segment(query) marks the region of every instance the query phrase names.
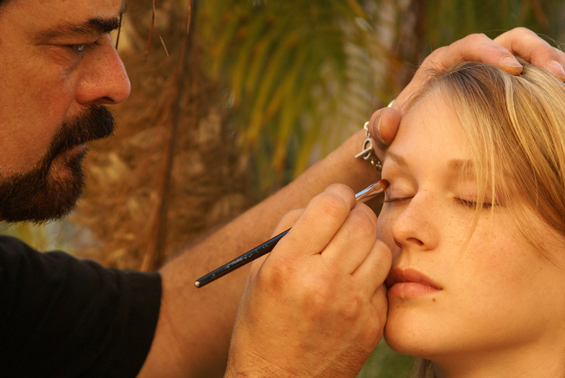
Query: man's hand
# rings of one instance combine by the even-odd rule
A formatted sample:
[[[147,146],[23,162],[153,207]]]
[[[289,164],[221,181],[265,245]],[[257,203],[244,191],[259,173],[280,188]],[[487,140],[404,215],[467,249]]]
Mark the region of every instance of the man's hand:
[[[275,229],[275,235],[292,226],[292,230],[282,239],[266,259],[256,261],[252,267],[239,307],[232,340],[226,377],[355,377],[380,339],[386,319],[387,306],[386,293],[383,284],[391,265],[391,251],[376,238],[376,216],[367,206],[355,203],[354,192],[346,186],[335,184],[310,201],[305,210],[290,212]]]
[[[386,314],[386,298],[382,284],[390,266],[390,252],[367,227],[375,218],[364,205],[354,205],[352,192],[341,187],[333,187],[310,203],[293,228],[262,264],[256,261],[241,302],[231,345],[231,356],[227,376],[265,377],[296,376],[311,377],[354,376],[380,337]],[[282,215],[291,209],[304,207],[308,201],[332,183],[340,182],[358,190],[379,179],[378,174],[368,163],[353,159],[364,138],[364,132],[360,130],[335,151],[312,167],[292,183],[245,213],[165,266],[161,271],[163,279],[163,297],[160,316],[152,347],[140,376],[179,377],[214,377],[223,375],[228,342],[246,273],[243,268],[202,289],[194,289],[193,279],[240,255],[264,241]],[[494,42],[481,35],[471,36],[433,53],[424,64],[445,67],[462,60],[477,60],[504,66],[504,57],[512,58],[515,53],[545,68],[552,59],[565,64],[562,53],[550,47],[533,33],[524,29],[517,29],[499,36]],[[407,88],[398,98],[393,108],[375,113],[371,122],[371,132],[375,139],[378,115],[383,114],[382,137],[387,144],[391,142],[400,123],[402,98],[412,92]],[[291,213],[274,232],[279,233],[292,225],[297,213]],[[510,64],[505,69],[518,74],[522,67]],[[356,263],[359,268],[352,273],[347,273]],[[414,86],[423,83],[413,79]],[[382,148],[377,154],[382,158]]]
[[[371,117],[369,127],[370,134],[374,140],[375,152],[382,159],[384,154],[383,150],[394,139],[404,113],[411,97],[419,90],[426,80],[427,71],[432,68],[442,70],[462,61],[477,61],[495,65],[509,73],[517,75],[522,72],[522,66],[513,55],[519,56],[537,66],[544,68],[565,82],[565,53],[551,46],[536,34],[525,28],[516,28],[503,34],[492,40],[483,34],[476,34],[470,35],[448,46],[437,49],[425,59],[412,80],[396,99],[392,107],[378,110]]]

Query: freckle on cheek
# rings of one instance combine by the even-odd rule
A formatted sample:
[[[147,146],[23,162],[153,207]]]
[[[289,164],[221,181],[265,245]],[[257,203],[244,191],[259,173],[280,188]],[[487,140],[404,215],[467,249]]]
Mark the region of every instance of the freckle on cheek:
[[[432,298],[432,301],[435,302],[436,302],[436,298]]]

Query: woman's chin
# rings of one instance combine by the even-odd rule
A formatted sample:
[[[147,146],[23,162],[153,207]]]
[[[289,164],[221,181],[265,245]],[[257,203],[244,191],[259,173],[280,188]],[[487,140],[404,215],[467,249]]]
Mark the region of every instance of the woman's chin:
[[[433,350],[430,340],[434,340],[434,335],[427,334],[426,330],[431,333],[433,331],[427,327],[422,327],[422,323],[405,319],[399,319],[393,316],[389,316],[384,331],[384,337],[387,344],[390,348],[396,352],[407,355],[424,358],[429,358]]]

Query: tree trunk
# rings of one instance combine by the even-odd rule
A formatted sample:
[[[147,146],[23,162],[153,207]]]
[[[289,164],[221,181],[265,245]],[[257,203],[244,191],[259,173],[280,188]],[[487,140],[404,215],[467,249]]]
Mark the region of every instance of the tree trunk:
[[[155,270],[184,245],[189,243],[212,227],[233,217],[251,204],[250,172],[248,158],[241,155],[236,142],[236,133],[226,125],[225,109],[221,85],[206,78],[201,67],[201,47],[197,43],[197,25],[192,25],[187,36],[187,12],[178,1],[162,1],[156,4],[155,15],[156,27],[152,34],[152,39],[146,50],[153,12],[146,2],[130,0],[119,42],[119,50],[132,81],[132,94],[125,103],[114,109],[119,126],[113,138],[91,144],[86,164],[87,182],[85,193],[72,220],[90,229],[100,242],[88,248],[80,248],[77,255],[95,259],[107,266],[148,270]]]

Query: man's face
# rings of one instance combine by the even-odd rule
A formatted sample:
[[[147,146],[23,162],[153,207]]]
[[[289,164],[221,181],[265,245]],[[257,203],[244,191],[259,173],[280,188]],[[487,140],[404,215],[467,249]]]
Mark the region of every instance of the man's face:
[[[63,215],[72,208],[82,189],[82,176],[80,162],[85,153],[84,142],[111,135],[114,120],[103,105],[121,103],[130,94],[130,83],[122,63],[108,35],[111,30],[117,27],[120,14],[124,8],[122,0],[12,0],[0,8],[0,218],[8,221],[27,220],[41,221]]]

